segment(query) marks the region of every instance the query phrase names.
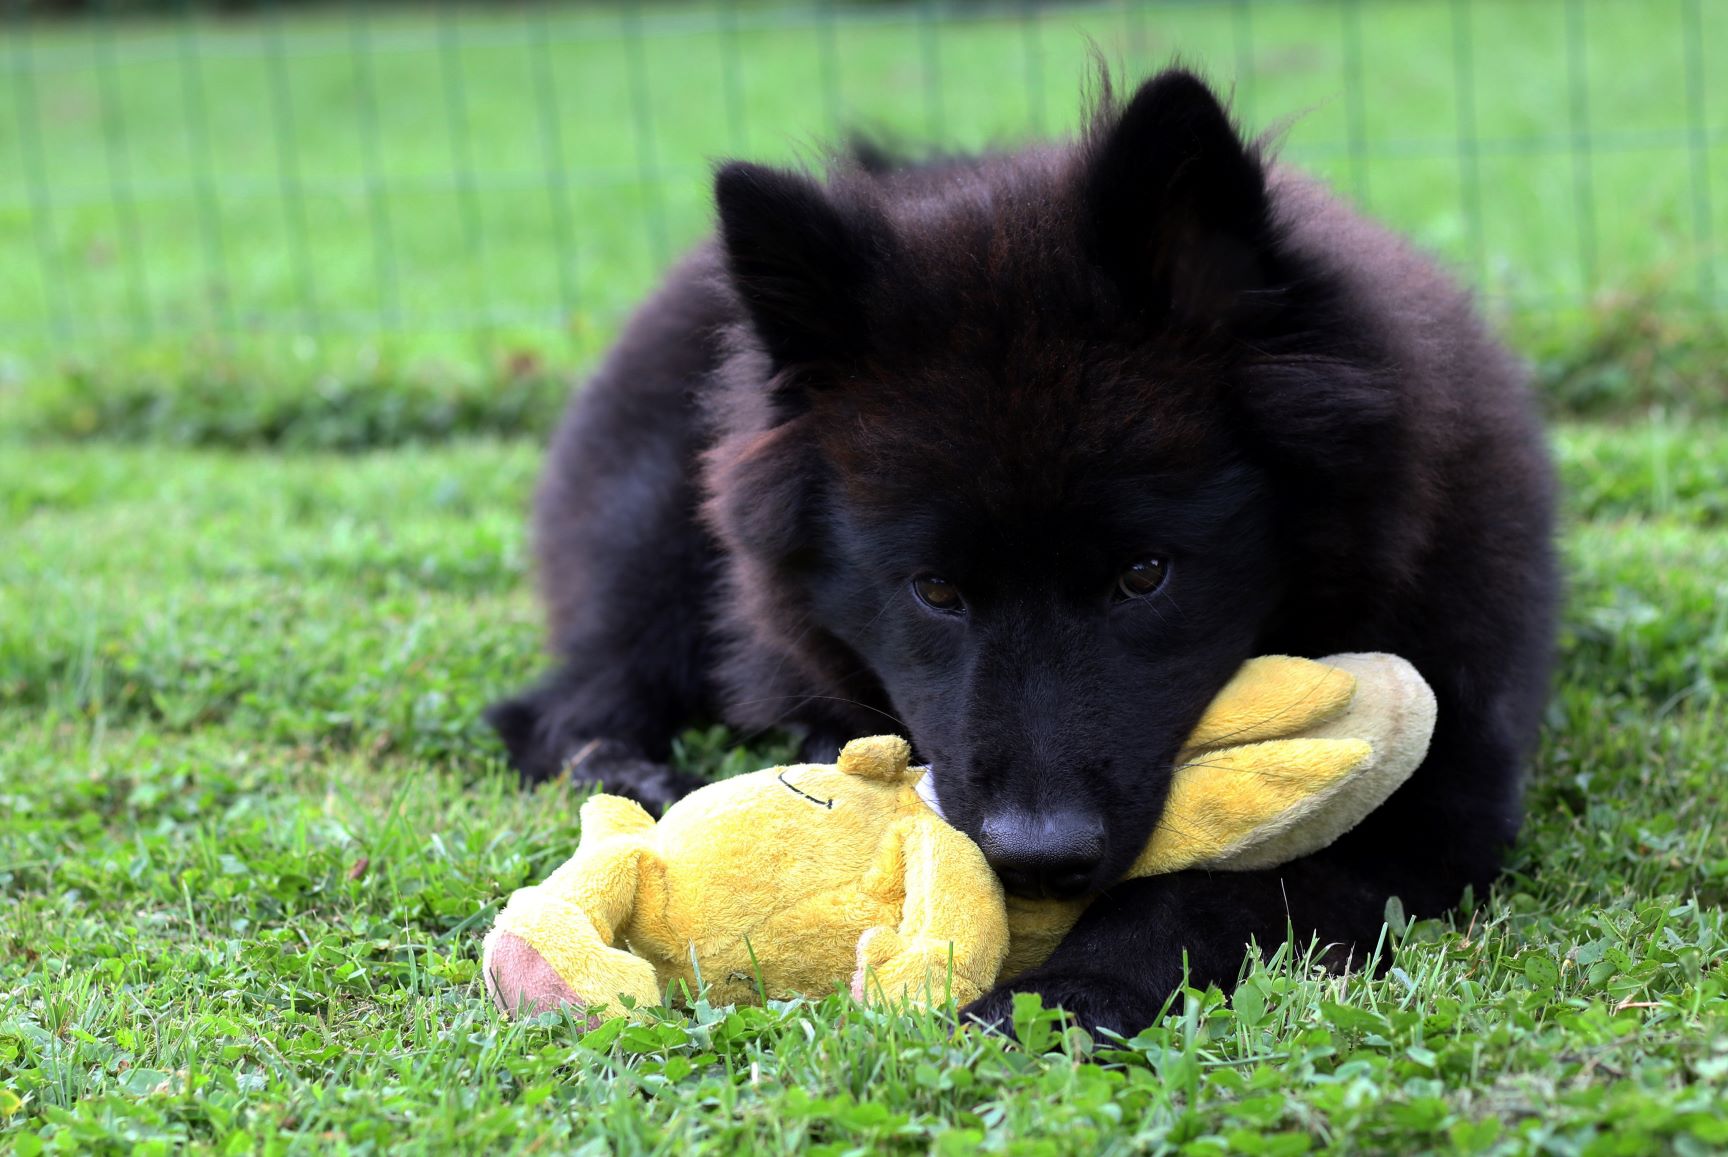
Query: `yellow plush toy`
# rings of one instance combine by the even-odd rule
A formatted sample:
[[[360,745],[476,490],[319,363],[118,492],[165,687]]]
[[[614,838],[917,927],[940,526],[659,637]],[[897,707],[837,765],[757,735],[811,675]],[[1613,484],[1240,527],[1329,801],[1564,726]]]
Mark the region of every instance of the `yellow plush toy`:
[[[506,1012],[619,1004],[622,996],[643,1007],[704,990],[715,1004],[828,993],[847,979],[859,999],[965,1004],[1006,978],[1044,961],[1078,918],[1086,903],[1007,898],[976,844],[944,821],[903,739],[877,736],[848,743],[837,765],[805,764],[773,768],[708,785],[672,806],[658,823],[632,801],[599,793],[583,804],[577,853],[541,884],[514,892],[484,944],[483,974],[495,1002]],[[1324,847],[1377,807],[1424,759],[1434,723],[1434,696],[1413,667],[1392,655],[1337,655],[1320,662],[1272,656],[1249,661],[1211,705],[1182,753],[1162,820],[1127,878],[1191,869],[1243,870],[1273,866]]]

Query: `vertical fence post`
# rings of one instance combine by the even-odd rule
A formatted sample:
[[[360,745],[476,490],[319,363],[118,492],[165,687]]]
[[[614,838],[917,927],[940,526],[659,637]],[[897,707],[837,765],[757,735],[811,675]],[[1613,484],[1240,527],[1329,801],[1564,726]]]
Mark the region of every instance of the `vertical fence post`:
[[[818,0],[817,21],[817,53],[828,132],[835,139],[842,129],[843,118],[835,8],[838,0]]]
[[[36,66],[33,51],[34,31],[27,25],[23,9],[25,0],[14,0],[11,11],[19,27],[10,38],[18,139],[22,162],[44,306],[52,337],[58,346],[70,345],[73,333],[63,282],[59,274],[54,213],[45,154],[42,145]]]
[[[1569,121],[1579,262],[1585,299],[1595,298],[1598,287],[1597,241],[1594,198],[1593,165],[1583,0],[1565,0],[1565,40],[1569,97]]]
[[[1457,114],[1456,124],[1461,214],[1466,228],[1471,276],[1479,292],[1486,292],[1487,284],[1484,228],[1482,218],[1478,122],[1475,103],[1473,0],[1451,0],[1451,11],[1454,83]]]
[[[579,300],[576,275],[576,250],[569,204],[567,164],[557,81],[551,53],[551,35],[548,4],[540,3],[533,9],[534,19],[528,26],[531,32],[531,48],[539,114],[544,184],[553,226],[557,257],[557,279],[562,329],[575,324]]]
[[[1127,44],[1129,75],[1136,78],[1146,67],[1149,49],[1144,10],[1140,0],[1123,0],[1123,12]]]
[[[380,158],[381,147],[371,33],[366,0],[353,0],[350,9],[350,49],[353,59],[357,99],[357,115],[361,136],[362,160],[373,246],[375,278],[378,306],[376,317],[378,332],[400,328],[401,315],[394,236],[389,203]]]
[[[1234,0],[1232,7],[1232,36],[1236,75],[1236,85],[1233,95],[1234,110],[1243,125],[1252,126],[1254,119],[1254,104],[1255,70],[1252,0]]]
[[[920,29],[921,56],[924,76],[927,133],[933,143],[942,144],[946,135],[945,113],[941,72],[940,30],[935,0],[924,0],[921,10]]]
[[[480,323],[475,334],[482,365],[489,364],[493,356],[493,325],[494,313],[482,215],[477,193],[469,130],[456,9],[450,5],[441,6],[439,31],[440,63],[445,100],[445,113],[450,144],[450,159],[461,219],[468,276],[468,290],[480,307]]]
[[[634,126],[639,178],[643,186],[646,209],[644,221],[651,259],[657,267],[665,266],[669,260],[670,246],[656,155],[650,94],[648,88],[646,53],[640,8],[641,0],[627,0],[621,16]]]
[[[1694,244],[1699,262],[1698,273],[1701,304],[1708,308],[1716,304],[1716,255],[1714,251],[1708,126],[1705,96],[1704,34],[1700,0],[1685,0],[1682,25],[1688,112],[1688,132]]]
[[[1356,202],[1365,209],[1370,205],[1370,193],[1366,141],[1366,120],[1363,85],[1361,15],[1360,0],[1342,0],[1341,19],[1342,58],[1344,75],[1347,144],[1351,166],[1353,191]]]
[[[1030,129],[1041,137],[1046,129],[1045,89],[1043,71],[1041,24],[1037,0],[1025,0],[1020,11],[1020,22],[1024,77]]]
[[[93,58],[97,79],[110,198],[120,235],[121,257],[125,270],[134,339],[150,338],[154,328],[135,189],[133,185],[127,123],[116,84],[112,22],[96,17],[92,23]]]
[[[230,338],[234,330],[233,291],[228,265],[225,235],[211,157],[209,123],[195,10],[189,2],[183,5],[178,40],[178,67],[181,74],[183,110],[191,156],[193,193],[199,210],[199,224],[208,292],[214,305],[218,331],[224,339]]]
[[[310,236],[298,150],[291,83],[286,59],[282,11],[277,7],[260,25],[265,42],[263,46],[270,82],[271,117],[277,182],[290,249],[302,327],[307,333],[315,335],[321,333],[322,323],[310,250]]]
[[[730,151],[735,156],[742,155],[748,151],[749,145],[742,81],[741,58],[737,12],[737,0],[720,0],[717,14],[720,45],[723,95]]]

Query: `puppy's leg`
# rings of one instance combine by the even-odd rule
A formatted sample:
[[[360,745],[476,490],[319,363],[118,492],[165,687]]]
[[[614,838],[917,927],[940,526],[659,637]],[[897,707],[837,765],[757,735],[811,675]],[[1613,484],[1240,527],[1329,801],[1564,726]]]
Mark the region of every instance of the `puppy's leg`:
[[[701,784],[700,779],[672,768],[665,761],[675,724],[648,709],[654,702],[651,692],[634,698],[627,688],[614,693],[597,693],[591,680],[567,662],[539,684],[489,707],[484,716],[503,741],[525,787],[566,773],[576,785],[593,785],[636,800],[657,813]]]
[[[595,542],[611,515],[566,530],[567,540],[543,551],[565,557],[564,569],[546,576],[550,602],[564,593],[563,607],[554,605],[556,667],[537,685],[488,709],[486,718],[498,732],[526,785],[567,773],[576,784],[596,784],[658,811],[701,783],[666,766],[671,740],[679,730],[709,712],[706,631],[701,617],[711,596],[697,528],[667,511],[637,511],[645,522],[658,513],[658,528],[638,526],[636,539],[620,534],[607,543]],[[591,544],[580,556],[570,541]]]
[[[646,469],[626,479],[594,478],[586,482],[605,499],[604,509],[587,509],[582,519],[558,525],[550,514],[540,518],[540,534],[560,536],[542,545],[544,580],[553,620],[556,667],[537,685],[490,708],[485,717],[498,732],[525,784],[568,773],[576,783],[597,784],[659,810],[701,782],[665,766],[673,735],[711,711],[705,614],[712,595],[708,549],[689,512],[695,504],[682,477]]]
[[[672,738],[685,726],[713,715],[709,631],[717,591],[715,549],[696,519],[700,500],[694,478],[703,439],[696,405],[714,357],[710,333],[717,321],[705,279],[680,269],[637,315],[605,362],[576,398],[553,440],[536,501],[533,536],[556,668],[539,683],[487,710],[525,784],[568,772],[578,783],[595,783],[658,810],[699,784],[665,766]]]

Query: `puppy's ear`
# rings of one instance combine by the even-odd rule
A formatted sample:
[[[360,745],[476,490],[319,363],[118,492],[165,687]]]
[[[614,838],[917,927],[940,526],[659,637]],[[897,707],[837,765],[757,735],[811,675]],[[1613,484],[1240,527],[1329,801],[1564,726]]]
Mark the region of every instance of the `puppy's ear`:
[[[1226,320],[1254,291],[1267,288],[1269,274],[1270,211],[1263,166],[1255,150],[1244,143],[1223,105],[1203,81],[1190,72],[1171,68],[1145,83],[1120,110],[1106,94],[1089,133],[1084,199],[1088,244],[1094,257],[1141,305],[1186,319]]]
[[[715,190],[721,237],[732,279],[770,356],[784,366],[848,356],[861,348],[866,333],[860,305],[877,258],[886,244],[887,228],[879,214],[866,206],[839,204],[824,187],[804,175],[734,161],[717,171]]]

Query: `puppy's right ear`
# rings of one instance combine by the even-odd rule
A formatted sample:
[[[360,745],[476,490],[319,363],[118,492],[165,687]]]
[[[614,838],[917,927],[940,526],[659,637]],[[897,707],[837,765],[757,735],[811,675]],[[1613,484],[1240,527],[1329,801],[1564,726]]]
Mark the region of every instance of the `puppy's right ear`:
[[[889,243],[886,223],[872,206],[838,203],[828,190],[805,175],[734,161],[719,169],[714,187],[722,241],[731,277],[771,358],[784,367],[848,357],[862,350],[866,328],[861,307],[874,269]]]
[[[1199,77],[1179,68],[1166,70],[1142,85],[1123,107],[1106,96],[1087,137],[1088,167],[1085,189],[1091,247],[1094,257],[1143,303],[1191,320],[1222,321],[1234,314],[1246,296],[1269,287],[1271,215],[1264,168],[1258,150],[1244,142],[1221,101]]]

